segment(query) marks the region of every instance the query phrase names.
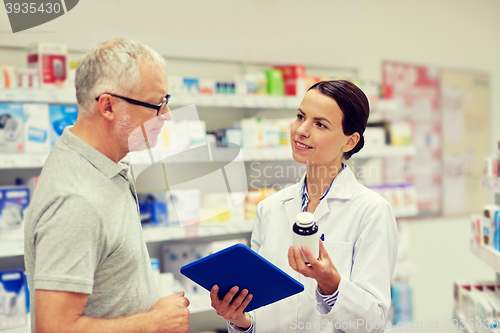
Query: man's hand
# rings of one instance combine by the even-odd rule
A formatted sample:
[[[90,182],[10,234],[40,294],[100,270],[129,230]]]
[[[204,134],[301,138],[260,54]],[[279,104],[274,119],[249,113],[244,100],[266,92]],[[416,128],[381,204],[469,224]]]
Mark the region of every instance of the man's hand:
[[[218,314],[235,325],[242,328],[247,329],[251,326],[252,322],[250,315],[244,311],[244,310],[251,300],[253,295],[248,293],[248,289],[243,289],[236,299],[230,304],[239,289],[236,285],[224,296],[223,300],[219,300],[218,295],[219,290],[217,285],[213,285],[210,295],[212,303],[211,304]]]
[[[319,259],[316,259],[309,249],[304,244],[301,248],[310,265],[307,265],[304,261],[299,248],[295,246],[290,246],[288,253],[288,258],[290,266],[296,271],[307,277],[315,279],[323,292],[327,295],[332,295],[337,290],[341,278],[338,271],[332,262],[321,240],[319,238],[320,254]]]
[[[152,324],[155,328],[155,332],[162,333],[189,333],[189,311],[187,308],[189,304],[189,300],[184,297],[184,293],[182,290],[181,292],[168,296],[160,298],[151,308],[148,313],[151,314]]]

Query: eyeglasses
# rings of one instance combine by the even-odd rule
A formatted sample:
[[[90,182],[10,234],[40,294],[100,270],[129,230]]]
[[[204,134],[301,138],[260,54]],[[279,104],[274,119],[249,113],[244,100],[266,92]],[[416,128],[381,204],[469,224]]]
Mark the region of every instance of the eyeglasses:
[[[109,93],[105,93],[114,97],[118,97],[118,98],[122,99],[131,104],[142,106],[154,109],[157,111],[157,116],[159,116],[160,112],[161,109],[166,105],[167,105],[169,100],[171,96],[170,94],[166,94],[162,103],[158,104],[152,104],[136,100],[122,96],[114,94]],[[98,101],[101,95],[100,95],[94,99],[94,100]]]

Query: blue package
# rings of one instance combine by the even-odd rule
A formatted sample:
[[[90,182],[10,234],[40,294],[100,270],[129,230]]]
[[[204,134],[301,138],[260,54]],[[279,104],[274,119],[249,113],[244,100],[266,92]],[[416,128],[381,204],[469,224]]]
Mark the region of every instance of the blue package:
[[[161,200],[152,194],[146,195],[139,194],[139,207],[140,213],[141,223],[152,223],[158,225],[162,224],[164,225],[168,223],[168,212],[167,205],[166,201]]]
[[[23,270],[11,270],[7,271],[0,271],[0,312],[2,315],[2,329],[21,327],[26,326],[26,295],[25,276]]]
[[[51,148],[54,144],[62,134],[65,127],[69,126],[74,124],[77,118],[78,111],[78,107],[75,105],[49,105],[49,112],[50,132]]]
[[[14,187],[0,187],[0,223],[5,227],[11,229],[20,228],[24,213],[28,206],[30,197],[29,192],[29,188],[25,186],[16,186]]]
[[[47,139],[47,131],[44,129],[32,127],[29,127],[28,130],[28,138],[30,141],[43,142]]]

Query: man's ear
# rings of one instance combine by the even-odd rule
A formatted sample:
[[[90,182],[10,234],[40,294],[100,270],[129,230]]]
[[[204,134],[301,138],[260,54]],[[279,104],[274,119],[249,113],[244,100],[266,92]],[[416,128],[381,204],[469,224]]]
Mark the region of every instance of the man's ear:
[[[360,139],[360,136],[358,132],[356,132],[349,136],[347,143],[342,147],[342,150],[344,153],[349,151],[353,149],[356,146]]]
[[[115,109],[117,108],[117,104],[116,99],[112,98],[113,97],[107,94],[102,94],[97,102],[97,113],[109,121],[113,121],[115,116],[116,116]]]

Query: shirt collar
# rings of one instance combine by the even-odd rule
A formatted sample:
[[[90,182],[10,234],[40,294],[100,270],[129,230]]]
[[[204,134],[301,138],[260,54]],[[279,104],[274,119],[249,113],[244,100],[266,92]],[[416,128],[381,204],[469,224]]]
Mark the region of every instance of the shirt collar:
[[[74,126],[67,126],[62,133],[60,140],[71,149],[79,154],[107,177],[112,178],[122,171],[126,174],[129,166],[125,159],[117,163],[114,162],[106,156],[91,146],[69,130]]]
[[[307,176],[305,176],[303,181],[302,190],[302,211],[305,211],[308,205],[309,200],[309,196],[307,190]],[[336,178],[334,178],[327,189],[320,198],[319,201],[326,197],[330,190],[335,179]],[[342,162],[342,167],[339,173],[340,174],[344,168],[347,166],[343,163]]]

